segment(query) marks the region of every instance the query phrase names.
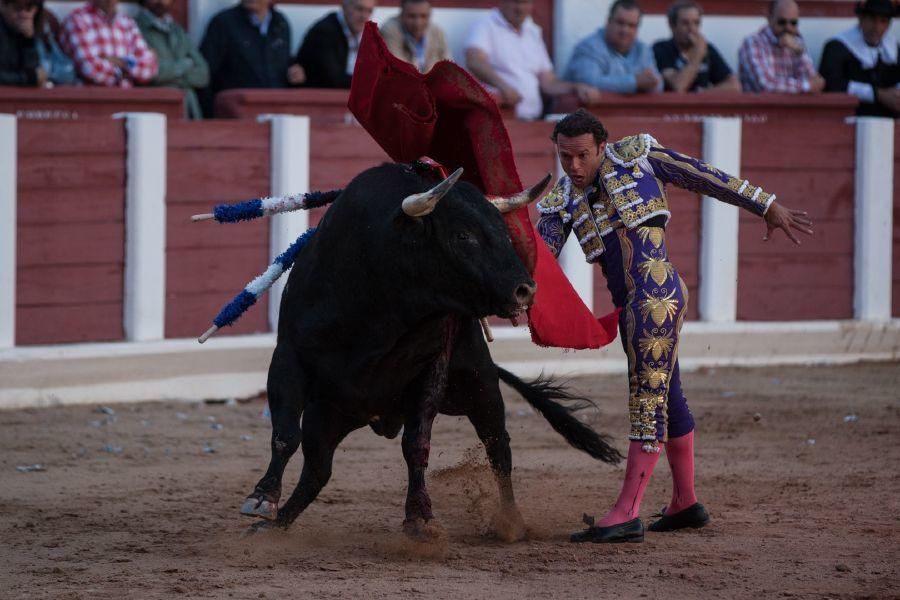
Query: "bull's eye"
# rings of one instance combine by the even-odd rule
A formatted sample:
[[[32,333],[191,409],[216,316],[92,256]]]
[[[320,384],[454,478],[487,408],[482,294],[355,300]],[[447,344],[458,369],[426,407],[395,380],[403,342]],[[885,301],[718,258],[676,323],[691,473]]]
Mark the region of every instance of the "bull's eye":
[[[461,241],[468,241],[472,240],[472,238],[469,233],[464,231],[461,231],[456,234],[457,239]]]

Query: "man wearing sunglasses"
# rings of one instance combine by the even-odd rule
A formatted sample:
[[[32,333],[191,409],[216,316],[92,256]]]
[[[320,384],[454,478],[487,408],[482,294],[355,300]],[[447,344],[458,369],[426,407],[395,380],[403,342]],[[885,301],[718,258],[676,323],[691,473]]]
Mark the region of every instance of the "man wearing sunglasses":
[[[774,0],[769,4],[768,24],[757,33],[745,39],[739,51],[739,68],[742,87],[745,92],[818,93],[824,90],[825,81],[816,71],[799,31],[799,6],[795,0]]]

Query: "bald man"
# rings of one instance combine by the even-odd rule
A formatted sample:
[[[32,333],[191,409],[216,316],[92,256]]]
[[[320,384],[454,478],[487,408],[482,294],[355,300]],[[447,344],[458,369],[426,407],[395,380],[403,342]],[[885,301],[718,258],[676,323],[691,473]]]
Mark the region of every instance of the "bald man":
[[[799,6],[795,0],[774,0],[769,5],[768,24],[757,33],[745,39],[739,51],[739,68],[742,87],[745,92],[818,93],[824,90],[825,81],[816,71],[799,31]]]

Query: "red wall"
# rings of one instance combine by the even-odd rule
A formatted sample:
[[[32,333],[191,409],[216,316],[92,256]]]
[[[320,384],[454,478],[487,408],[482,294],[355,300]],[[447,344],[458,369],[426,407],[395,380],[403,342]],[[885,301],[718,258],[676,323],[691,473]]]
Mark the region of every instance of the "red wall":
[[[268,124],[249,121],[168,121],[168,144],[166,306],[165,337],[196,337],[208,328],[219,310],[251,280],[265,270],[269,263],[268,219],[227,225],[210,222],[191,223],[190,215],[210,211],[215,204],[235,202],[268,195],[270,170],[270,128]],[[262,299],[259,305],[249,310],[235,324],[217,335],[268,331],[266,303]]]
[[[746,320],[791,320],[853,318],[853,214],[855,155],[855,127],[842,121],[824,120],[809,120],[805,122],[744,123],[742,141],[742,176],[776,195],[785,206],[807,211],[814,222],[815,237],[801,236],[801,246],[795,246],[779,231],[769,243],[760,241],[766,229],[759,219],[747,213],[741,213],[738,283],[738,318]]]
[[[85,120],[74,122],[18,121],[18,197],[16,319],[16,345],[120,340],[124,337],[122,312],[123,302],[125,144],[124,121],[106,119]]]

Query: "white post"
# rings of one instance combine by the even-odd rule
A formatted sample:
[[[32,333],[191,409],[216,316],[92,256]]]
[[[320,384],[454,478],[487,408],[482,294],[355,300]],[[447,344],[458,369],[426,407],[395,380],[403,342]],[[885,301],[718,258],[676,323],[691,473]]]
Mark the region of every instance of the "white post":
[[[166,115],[151,113],[122,113],[114,116],[125,119],[127,141],[126,182],[124,326],[126,340],[143,341],[162,339],[164,335],[165,309],[166,205]]]
[[[872,321],[882,321],[891,319],[892,299],[892,233],[894,148],[894,120],[885,118],[863,117],[856,120],[855,222],[854,283],[854,316],[858,319]]]
[[[17,121],[15,115],[0,115],[0,348],[12,348],[15,344],[16,275],[17,229]]]
[[[595,270],[593,264],[586,262],[584,253],[579,244],[577,238],[573,233],[566,242],[559,256],[559,264],[575,290],[584,303],[589,309],[593,310],[594,300],[594,280]],[[556,155],[556,167],[557,179],[564,174],[558,155]],[[537,243],[544,243],[539,239]]]
[[[739,209],[709,197],[702,197],[698,308],[701,321],[730,322],[736,320],[737,306],[737,285]],[[739,118],[704,118],[703,145],[703,161],[737,177],[740,172],[742,123]]]
[[[310,156],[309,152],[310,122],[308,116],[266,115],[260,118],[271,122],[271,178],[270,193],[274,196],[309,192]],[[273,260],[290,246],[309,226],[308,212],[302,210],[270,216],[270,259]],[[285,273],[269,290],[269,322],[273,331],[277,331],[278,315],[282,293],[289,274]]]

